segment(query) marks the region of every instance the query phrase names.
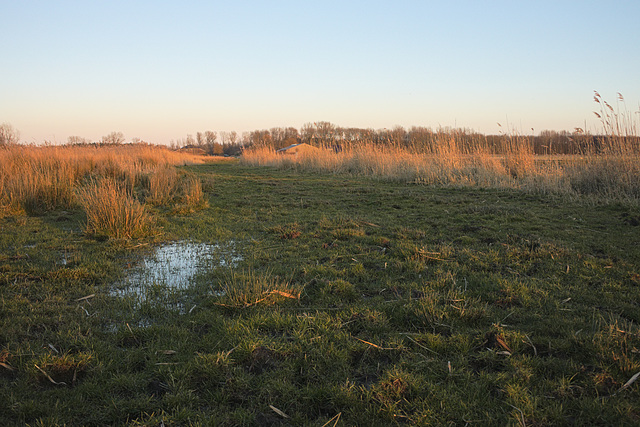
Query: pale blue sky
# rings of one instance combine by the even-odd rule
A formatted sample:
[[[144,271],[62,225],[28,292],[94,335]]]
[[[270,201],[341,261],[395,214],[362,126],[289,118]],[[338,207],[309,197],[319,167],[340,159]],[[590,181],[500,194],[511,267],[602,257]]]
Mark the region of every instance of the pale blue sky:
[[[135,137],[159,144],[204,130],[243,131],[282,126],[301,127],[304,123],[322,120],[349,127],[438,126],[468,127],[486,133],[499,133],[498,122],[524,133],[546,129],[569,130],[579,126],[595,130],[593,89],[614,104],[617,91],[625,96],[628,109],[636,112],[640,98],[640,1],[521,1],[302,1],[34,1],[0,0],[0,121],[14,125],[25,142],[64,141],[72,134],[96,140],[112,131],[122,131],[128,139]]]

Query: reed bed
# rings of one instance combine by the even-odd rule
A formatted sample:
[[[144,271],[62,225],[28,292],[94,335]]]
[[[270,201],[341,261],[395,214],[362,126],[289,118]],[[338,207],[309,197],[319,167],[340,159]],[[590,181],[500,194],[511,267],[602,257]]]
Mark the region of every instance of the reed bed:
[[[442,134],[438,142],[427,148],[375,144],[366,141],[335,147],[327,146],[294,155],[281,154],[268,147],[258,147],[244,151],[241,161],[247,165],[280,167],[329,173],[343,173],[410,183],[419,183],[427,185],[472,186],[488,188],[510,188],[539,193],[553,193],[569,196],[587,196],[608,200],[625,200],[638,205],[640,198],[640,152],[636,139],[602,137],[598,144],[581,155],[544,156],[534,154],[530,138],[521,136],[504,136],[499,144],[489,145],[478,141],[477,145],[461,141],[453,134]]]
[[[87,215],[87,231],[97,231],[120,237],[129,237],[135,234],[130,229],[136,221],[148,221],[148,216],[140,210],[143,202],[158,206],[169,203],[178,195],[188,193],[187,202],[191,204],[202,203],[203,191],[198,192],[191,179],[179,180],[175,166],[205,162],[202,156],[170,150],[164,147],[145,145],[135,145],[91,146],[72,145],[68,146],[36,146],[14,145],[2,147],[0,153],[0,215],[24,212],[31,215],[38,215],[56,209],[67,210],[82,207]],[[118,224],[126,228],[117,231]]]
[[[487,136],[461,129],[440,129],[436,132],[414,128],[408,133],[401,128],[390,132],[359,132],[345,139],[338,131],[331,141],[307,139],[314,149],[302,150],[293,155],[278,153],[266,144],[259,144],[244,152],[241,161],[248,165],[269,166],[333,173],[344,173],[390,180],[431,185],[474,186],[489,188],[513,188],[535,193],[554,193],[570,197],[587,197],[602,201],[623,201],[640,206],[640,111],[632,112],[626,108],[624,97],[618,92],[615,107],[602,98],[598,92],[594,92],[594,100],[599,109],[593,113],[601,121],[602,135],[592,135],[577,127],[573,134],[563,133],[563,140],[554,140],[560,133],[547,132],[538,137],[519,135],[511,132]]]

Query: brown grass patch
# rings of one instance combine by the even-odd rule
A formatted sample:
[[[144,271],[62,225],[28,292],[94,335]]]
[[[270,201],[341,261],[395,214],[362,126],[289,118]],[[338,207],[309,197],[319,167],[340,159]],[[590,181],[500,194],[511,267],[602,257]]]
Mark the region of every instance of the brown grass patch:
[[[111,179],[104,179],[98,182],[94,182],[78,191],[79,200],[87,215],[86,231],[92,234],[105,235],[120,238],[127,238],[140,237],[149,231],[151,223],[151,218],[143,205],[139,202],[120,184]]]
[[[175,152],[163,147],[138,144],[134,145],[102,146],[33,146],[13,145],[0,148],[0,213],[5,214],[23,211],[32,214],[58,209],[69,209],[78,203],[76,197],[77,191],[87,180],[91,182],[101,178],[110,178],[123,184],[131,194],[144,177],[151,177],[149,184],[152,200],[165,200],[167,191],[166,186],[170,181],[173,173],[171,166],[205,162],[205,158],[187,153]]]

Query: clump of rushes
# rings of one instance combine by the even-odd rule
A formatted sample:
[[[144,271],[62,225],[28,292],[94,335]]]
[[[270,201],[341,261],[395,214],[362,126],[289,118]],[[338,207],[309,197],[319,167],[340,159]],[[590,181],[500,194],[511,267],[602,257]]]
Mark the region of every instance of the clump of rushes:
[[[234,308],[246,308],[260,304],[265,305],[270,305],[285,300],[299,300],[301,292],[300,287],[294,285],[284,280],[277,276],[273,276],[269,270],[263,273],[257,273],[253,270],[237,272],[233,270],[226,281],[222,292],[217,292],[222,296],[219,305]]]
[[[178,204],[175,210],[178,213],[189,213],[208,206],[202,186],[201,182],[197,177],[189,175],[185,175],[177,182],[175,192],[178,200]]]
[[[173,199],[174,191],[177,182],[178,176],[175,168],[171,166],[162,166],[155,169],[149,174],[147,183],[149,192],[148,202],[155,205],[164,205],[168,203]]]
[[[78,191],[78,198],[86,213],[87,217],[86,232],[88,233],[126,239],[143,236],[149,231],[152,219],[143,205],[112,179],[104,179],[99,181],[91,183]]]

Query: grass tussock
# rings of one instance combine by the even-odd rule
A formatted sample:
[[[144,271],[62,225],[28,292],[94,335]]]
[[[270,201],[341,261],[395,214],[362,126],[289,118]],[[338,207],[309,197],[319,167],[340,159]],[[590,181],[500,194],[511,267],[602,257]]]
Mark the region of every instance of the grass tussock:
[[[86,231],[93,234],[112,236],[118,238],[130,238],[142,236],[149,230],[151,223],[151,218],[144,206],[137,200],[120,184],[110,179],[105,179],[92,183],[82,188],[78,193],[79,201],[86,213],[87,217]]]
[[[148,178],[148,185],[149,195],[147,201],[155,205],[163,205],[171,202],[178,179],[177,171],[174,168],[158,167],[149,172]]]
[[[273,276],[270,272],[262,273],[257,273],[250,270],[240,272],[232,271],[225,282],[221,297],[220,305],[236,308],[245,308],[257,305],[271,305],[284,300],[299,300],[301,291],[300,287],[283,280],[277,276]]]
[[[178,186],[177,195],[180,205],[187,208],[192,209],[202,208],[207,206],[204,193],[200,179],[195,176],[185,175],[180,181]]]
[[[71,387],[80,379],[81,379],[89,368],[92,360],[91,354],[82,352],[83,353],[71,354],[68,353],[60,355],[44,355],[38,358],[29,372],[39,383],[44,385],[67,386]]]

